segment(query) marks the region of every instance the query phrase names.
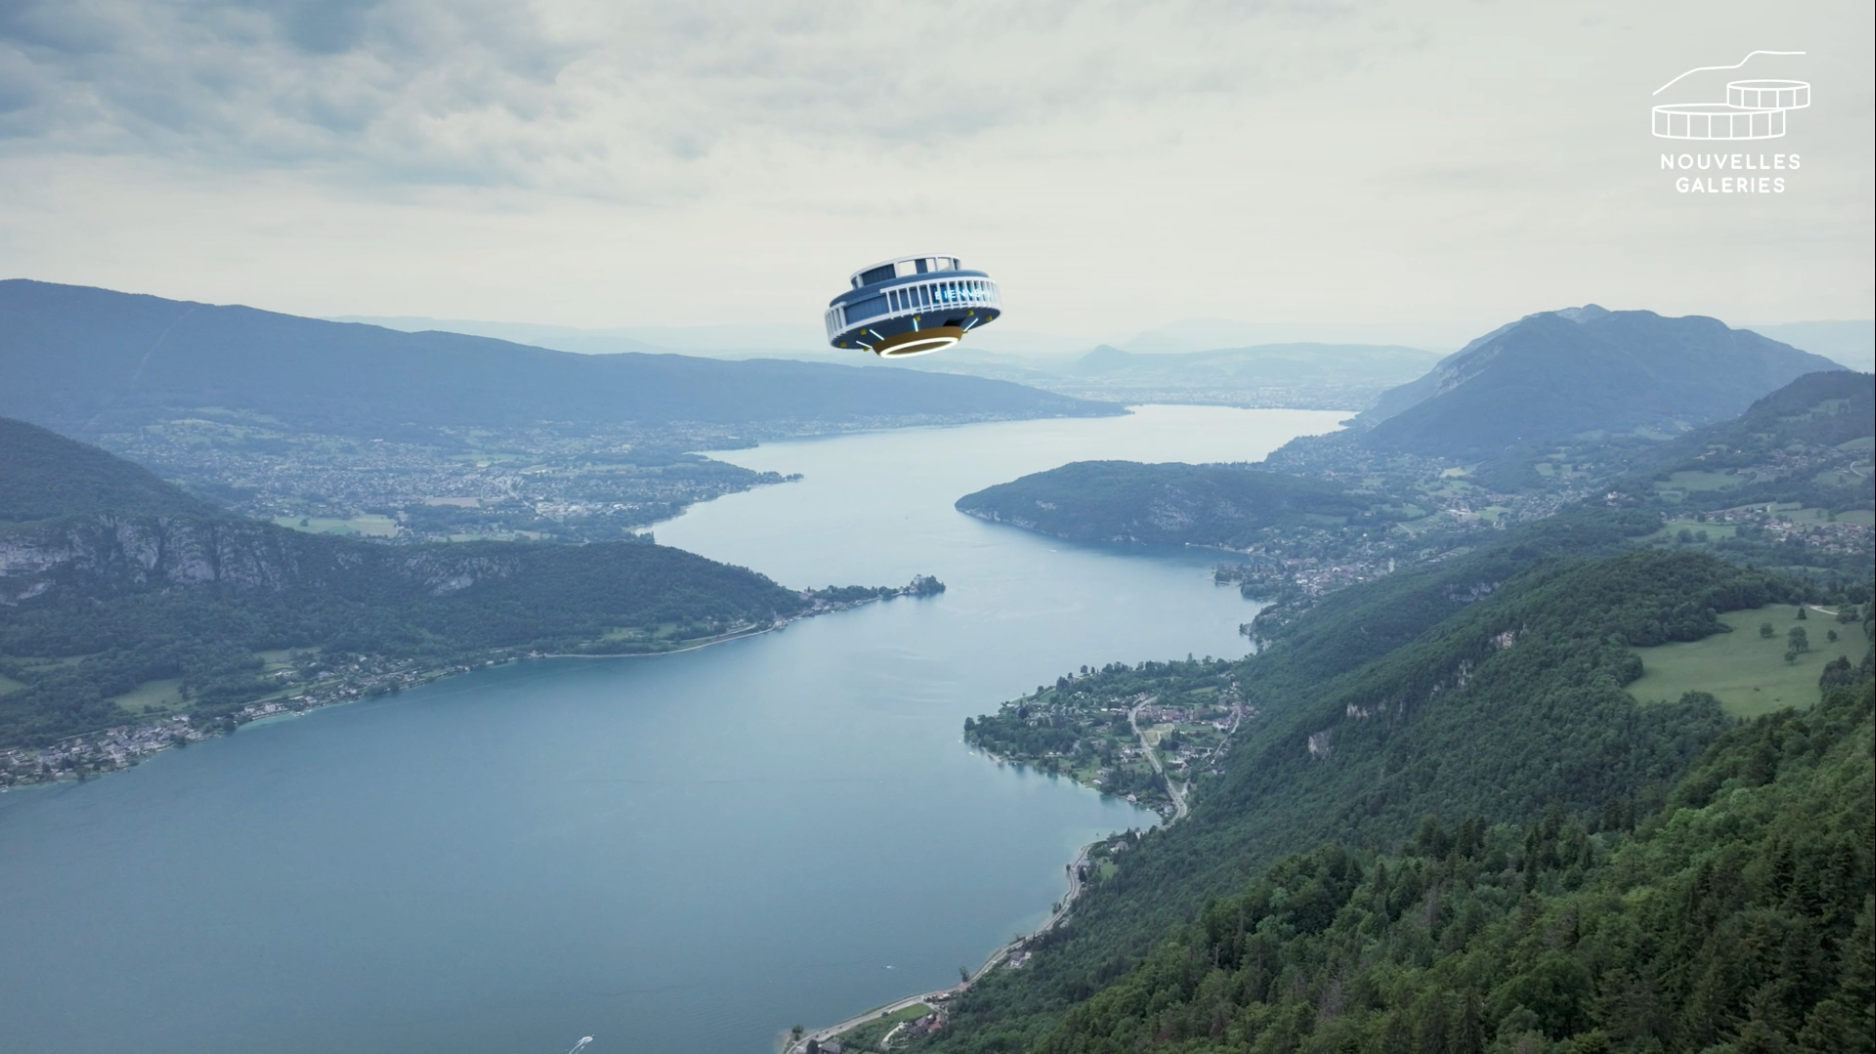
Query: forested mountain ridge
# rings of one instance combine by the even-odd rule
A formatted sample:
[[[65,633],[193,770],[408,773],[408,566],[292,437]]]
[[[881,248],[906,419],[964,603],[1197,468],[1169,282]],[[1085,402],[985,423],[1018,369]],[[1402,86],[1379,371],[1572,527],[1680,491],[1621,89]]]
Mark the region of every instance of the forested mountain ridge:
[[[1371,508],[1387,503],[1381,496],[1356,494],[1334,485],[1231,465],[1144,464],[1122,461],[1076,462],[981,490],[958,499],[954,507],[972,516],[1071,540],[1208,544],[1240,547],[1268,529],[1328,523],[1339,525],[1363,518],[1389,524],[1384,508],[1378,517]]]
[[[1641,468],[1663,479],[1678,471],[1736,472],[1741,469],[1782,470],[1787,477],[1820,467],[1811,463],[1816,456],[1876,435],[1876,376],[1843,370],[1808,374],[1757,401],[1738,417],[1699,428],[1666,444]],[[1850,486],[1840,500],[1866,500],[1875,495],[1867,477]]]
[[[213,514],[215,508],[162,480],[143,467],[26,422],[0,417],[0,526],[69,516],[110,511],[133,514]]]
[[[447,332],[406,333],[363,324],[329,322],[236,306],[219,306],[25,280],[6,280],[0,287],[0,413],[84,437],[209,408],[320,433],[370,438],[432,437],[438,428],[501,429],[549,422],[591,424],[692,422],[805,427],[814,422],[847,427],[894,420],[1072,416],[1118,413],[1120,409],[987,379],[778,360],[726,361],[674,355],[623,354],[591,357]]]
[[[1031,1048],[1045,1054],[1112,1054],[1149,1049],[1181,1054],[1298,1051],[1586,1054],[1594,1050],[1864,1052],[1876,1045],[1876,873],[1868,811],[1876,786],[1870,670],[1866,662],[1858,684],[1832,688],[1814,710],[1772,714],[1726,734],[1697,761],[1660,808],[1639,813],[1624,804],[1586,814],[1556,808],[1537,821],[1505,825],[1477,815],[1447,826],[1431,819],[1390,855],[1333,846],[1281,861],[1209,907],[1139,965],[1073,1012]]]
[[[1584,512],[1574,522],[1533,524],[1470,556],[1346,589],[1270,630],[1276,642],[1228,672],[1193,671],[1215,681],[1228,677],[1258,715],[1226,758],[1224,774],[1201,786],[1189,819],[1145,835],[1112,876],[1084,892],[1071,923],[1042,939],[1021,971],[997,971],[957,1000],[949,1033],[933,1049],[978,1052],[1033,1049],[1069,1009],[1116,979],[1202,906],[1284,855],[1330,840],[1356,847],[1389,848],[1430,812],[1449,825],[1471,816],[1524,825],[1553,806],[1590,813],[1610,802],[1641,802],[1644,810],[1729,723],[1711,698],[1691,697],[1666,705],[1639,705],[1621,687],[1641,673],[1631,643],[1703,637],[1716,626],[1711,612],[1792,596],[1789,584],[1697,554],[1644,550],[1603,558],[1649,526],[1646,516]],[[1161,676],[1149,666],[1103,670],[1094,679]]]
[[[27,437],[32,457],[0,456],[0,492],[35,516],[0,533],[0,751],[157,716],[187,714],[200,725],[225,718],[260,697],[392,689],[435,668],[533,652],[635,653],[666,650],[725,634],[761,629],[823,603],[817,596],[785,589],[760,574],[643,540],[564,545],[493,542],[394,546],[299,532],[221,513],[97,449],[8,421],[5,435]],[[68,476],[80,485],[57,489]]]
[[[1842,369],[1832,361],[1705,317],[1667,318],[1648,311],[1608,311],[1592,305],[1583,308],[1534,314],[1475,343],[1470,349],[1443,361],[1427,378],[1412,383],[1425,397],[1373,423],[1361,438],[1367,446],[1394,452],[1471,459],[1496,456],[1507,448],[1552,442],[1595,431],[1614,433],[1650,430],[1671,434],[1741,413],[1751,402],[1807,373]]]

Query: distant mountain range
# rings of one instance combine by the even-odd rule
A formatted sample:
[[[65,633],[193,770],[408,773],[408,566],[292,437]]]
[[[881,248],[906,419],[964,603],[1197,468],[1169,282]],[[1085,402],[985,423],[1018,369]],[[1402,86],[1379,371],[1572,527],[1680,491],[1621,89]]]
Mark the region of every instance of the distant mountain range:
[[[919,360],[915,365],[924,370],[994,377],[1077,397],[1131,403],[1194,403],[1262,407],[1356,410],[1372,405],[1383,392],[1417,377],[1439,360],[1439,353],[1395,345],[1289,343],[1223,348],[1194,352],[1140,354],[1104,344],[1078,356],[1006,355],[966,346],[948,354]]]
[[[1250,324],[1221,319],[1193,319],[1088,349],[1091,342],[1062,335],[999,329],[978,334],[957,349],[898,365],[923,371],[1005,380],[1073,397],[1129,403],[1161,402],[1361,410],[1372,423],[1425,398],[1435,381],[1431,374],[1413,386],[1444,354],[1430,349],[1459,343],[1450,327]],[[673,352],[727,359],[771,357],[847,365],[875,365],[867,359],[832,359],[814,327],[781,325],[638,326],[603,329],[406,316],[344,316],[333,321],[369,323],[407,332],[447,331],[584,354]],[[1858,320],[1785,323],[1741,328],[1868,372],[1876,362],[1876,322]]]
[[[925,421],[1103,415],[1120,409],[986,379],[773,360],[732,362],[666,354],[576,355],[448,332],[405,333],[368,325],[321,321],[236,306],[216,306],[89,288],[11,279],[0,283],[0,413],[83,436],[204,410],[254,414],[291,427],[349,436],[386,437],[439,428],[515,428],[546,422],[566,424],[695,422],[744,425],[847,427]]]
[[[1565,440],[1590,432],[1618,433],[1651,431],[1669,435],[1739,414],[1755,400],[1805,374],[1843,368],[1831,360],[1704,317],[1667,318],[1648,311],[1611,311],[1593,306],[1535,314],[1492,332],[1443,360],[1427,375],[1383,395],[1375,408],[1357,419],[1367,430],[1363,442],[1376,449],[1459,458],[1493,457],[1512,447]]]

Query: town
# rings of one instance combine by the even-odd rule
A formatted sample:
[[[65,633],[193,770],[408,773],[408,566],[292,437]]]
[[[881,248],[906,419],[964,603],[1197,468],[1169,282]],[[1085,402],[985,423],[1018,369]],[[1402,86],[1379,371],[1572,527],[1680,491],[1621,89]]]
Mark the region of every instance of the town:
[[[966,742],[1004,762],[1022,764],[1051,775],[1064,776],[1172,819],[1185,815],[1193,793],[1222,771],[1222,760],[1240,726],[1257,716],[1227,674],[1227,663],[1209,658],[1182,662],[1144,663],[1135,668],[1116,663],[1095,671],[1085,667],[1002,707],[994,714],[965,721]]]

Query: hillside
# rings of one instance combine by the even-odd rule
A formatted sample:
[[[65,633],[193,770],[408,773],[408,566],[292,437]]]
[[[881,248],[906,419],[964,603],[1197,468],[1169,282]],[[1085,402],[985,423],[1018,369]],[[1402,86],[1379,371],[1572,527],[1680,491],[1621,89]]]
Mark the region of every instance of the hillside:
[[[0,751],[143,719],[187,713],[200,729],[265,696],[298,696],[303,704],[398,687],[442,667],[538,651],[625,653],[664,651],[722,635],[761,629],[820,603],[746,570],[645,541],[558,545],[495,542],[392,546],[299,532],[216,512],[109,454],[17,422],[0,422],[0,437],[25,440],[0,457],[0,491],[22,518],[0,540]]]
[[[1876,1001],[1876,926],[1868,804],[1876,788],[1870,673],[1865,666],[1860,684],[1835,688],[1810,712],[1782,711],[1726,734],[1680,779],[1663,807],[1639,814],[1625,804],[1584,814],[1557,808],[1535,822],[1499,824],[1487,813],[1444,825],[1431,819],[1388,855],[1329,847],[1278,862],[1233,894],[1209,904],[1195,923],[1072,1013],[1031,1048],[1047,1054],[1120,1054],[1127,1051],[1439,1050],[1481,1054],[1488,1050],[1849,1051],[1870,1049]]]
[[[1736,418],[1712,424],[1681,437],[1663,449],[1657,463],[1670,466],[1702,459],[1714,464],[1758,460],[1796,446],[1834,447],[1876,435],[1876,376],[1842,369],[1806,374],[1755,402]]]
[[[1087,542],[1140,542],[1242,546],[1269,529],[1327,523],[1338,525],[1369,515],[1377,497],[1353,494],[1333,485],[1236,466],[1096,461],[1074,463],[980,490],[956,500],[956,508],[970,515],[1062,538]]]
[[[1565,440],[1589,432],[1622,433],[1645,431],[1672,434],[1738,414],[1757,399],[1807,373],[1840,369],[1834,362],[1705,317],[1666,318],[1647,311],[1609,311],[1593,306],[1531,315],[1472,344],[1401,393],[1418,399],[1384,395],[1381,402],[1395,411],[1372,422],[1363,440],[1372,448],[1403,453],[1469,459],[1497,456],[1508,448]]]
[[[1243,741],[1225,755],[1223,774],[1203,781],[1188,820],[1147,834],[1118,861],[1119,871],[1082,896],[1074,923],[1042,942],[1022,971],[1000,971],[957,1002],[953,1030],[934,1049],[971,1052],[1032,1049],[1075,1006],[1116,979],[1195,916],[1201,906],[1282,857],[1331,840],[1352,848],[1393,846],[1431,813],[1450,826],[1475,815],[1520,826],[1540,819],[1550,809],[1592,815],[1609,803],[1646,803],[1722,731],[1727,722],[1710,697],[1643,707],[1622,689],[1641,672],[1630,646],[1704,637],[1720,626],[1712,613],[1789,597],[1789,587],[1768,576],[1693,554],[1648,550],[1601,558],[1652,526],[1646,518],[1585,514],[1518,530],[1469,556],[1345,589],[1288,622],[1270,626],[1266,649],[1221,673],[1194,662],[1110,667],[1047,693],[1074,692],[1166,695],[1202,678],[1232,683],[1255,716]],[[1030,698],[1032,714],[1049,700]]]
[[[21,421],[0,417],[0,525],[111,511],[139,515],[212,514],[212,507],[162,480],[140,466],[90,446],[76,443],[48,430]]]
[[[1118,409],[986,379],[775,360],[732,362],[673,355],[581,355],[444,332],[405,333],[368,325],[330,322],[234,306],[216,306],[82,287],[10,279],[0,284],[0,412],[69,434],[87,436],[201,411],[244,414],[307,431],[371,439],[426,434],[445,428],[513,428],[539,424],[691,423],[854,426],[906,420],[986,419],[1116,413]]]

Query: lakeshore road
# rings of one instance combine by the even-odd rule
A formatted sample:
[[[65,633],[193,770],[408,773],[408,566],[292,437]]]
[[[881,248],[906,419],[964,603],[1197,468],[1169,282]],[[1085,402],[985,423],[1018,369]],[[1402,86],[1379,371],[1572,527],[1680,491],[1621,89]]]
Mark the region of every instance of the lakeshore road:
[[[917,1004],[949,999],[1004,962],[1027,941],[1048,932],[1066,918],[1075,899],[1083,889],[1081,872],[1093,847],[1093,843],[1083,847],[1065,869],[1068,881],[1068,891],[1045,921],[1028,935],[1018,937],[996,949],[968,979],[955,985],[910,996],[871,1009],[835,1024],[806,1032],[797,1040],[788,1041],[784,1049],[786,1054],[805,1054],[810,1040],[824,1042],[876,1019]]]

